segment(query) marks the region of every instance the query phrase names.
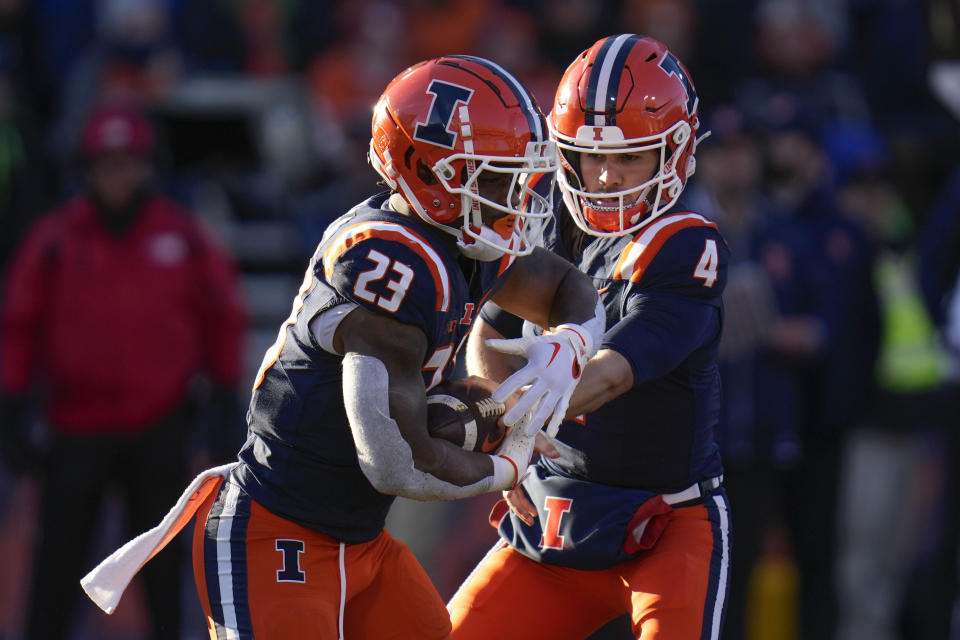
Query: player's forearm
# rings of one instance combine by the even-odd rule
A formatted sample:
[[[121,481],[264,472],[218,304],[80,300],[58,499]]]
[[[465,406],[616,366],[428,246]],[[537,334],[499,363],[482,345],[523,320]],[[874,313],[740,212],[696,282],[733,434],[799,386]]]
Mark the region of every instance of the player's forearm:
[[[576,269],[573,265],[545,249],[539,248],[532,253],[518,260],[510,273],[508,281],[492,297],[494,302],[510,313],[530,321],[544,328],[565,323],[584,323],[592,318],[598,296],[590,278]]]
[[[497,474],[493,457],[485,454],[470,454],[478,459],[482,458],[487,469],[471,482],[466,482],[461,478],[453,482],[416,468],[409,448],[397,430],[388,428],[375,431],[353,431],[361,469],[376,490],[382,493],[420,500],[449,500],[475,496],[484,493],[507,488],[516,473]]]
[[[478,318],[472,330],[466,346],[466,352],[465,367],[468,375],[476,375],[497,382],[501,382],[522,366],[523,361],[514,356],[497,351],[488,347],[485,341],[492,338],[497,339],[504,337],[500,332],[481,318]]]
[[[493,473],[493,467],[489,455],[467,451],[448,441],[438,438],[428,438],[428,445],[422,453],[413,455],[414,467],[418,470],[431,475],[442,481],[459,486],[466,486],[479,481]]]
[[[422,467],[416,463],[409,445],[401,436],[396,424],[386,416],[381,416],[382,424],[370,429],[360,428],[353,431],[361,469],[376,490],[382,493],[420,500],[452,500],[508,488],[516,481],[516,465],[486,454],[467,452],[446,441],[432,439],[441,452]],[[350,413],[357,415],[355,406]]]
[[[550,310],[548,326],[552,327],[567,323],[583,324],[595,318],[595,309],[598,302],[598,294],[591,280],[571,265],[557,288]]]
[[[374,488],[382,493],[424,500],[444,500],[461,498],[510,487],[515,480],[514,465],[504,460],[499,463],[492,456],[460,450],[450,443],[428,437],[424,426],[424,437],[415,439],[413,444],[402,434],[397,422],[391,417],[387,390],[388,376],[385,364],[373,357],[349,352],[343,362],[344,403],[361,470]]]
[[[611,400],[630,390],[634,383],[632,369],[628,361],[620,354],[613,350],[605,349],[598,352],[585,366],[582,378],[574,392],[566,416],[570,418],[596,410]]]

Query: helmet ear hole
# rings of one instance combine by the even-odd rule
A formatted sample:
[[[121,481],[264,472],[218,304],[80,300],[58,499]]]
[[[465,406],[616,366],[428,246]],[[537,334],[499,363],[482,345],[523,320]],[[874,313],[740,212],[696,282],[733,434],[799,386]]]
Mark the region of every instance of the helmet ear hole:
[[[429,186],[434,186],[438,184],[438,181],[422,158],[418,158],[416,165],[417,177],[425,184]]]

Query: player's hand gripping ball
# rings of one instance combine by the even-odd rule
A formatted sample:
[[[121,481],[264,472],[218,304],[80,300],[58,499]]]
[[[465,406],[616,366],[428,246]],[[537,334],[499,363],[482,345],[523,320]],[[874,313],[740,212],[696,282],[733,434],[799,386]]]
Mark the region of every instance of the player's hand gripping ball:
[[[476,376],[461,379],[444,381],[427,393],[427,428],[431,436],[449,441],[466,450],[487,453],[494,452],[506,435],[506,428],[499,423],[504,411],[504,405],[493,400],[489,395],[497,386],[495,382]]]

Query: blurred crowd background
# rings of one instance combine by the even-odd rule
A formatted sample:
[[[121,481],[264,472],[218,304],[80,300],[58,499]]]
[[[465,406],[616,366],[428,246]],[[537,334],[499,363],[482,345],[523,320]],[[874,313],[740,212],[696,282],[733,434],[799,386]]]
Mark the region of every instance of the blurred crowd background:
[[[952,0],[58,0],[0,0],[0,268],[7,269],[35,222],[82,188],[87,177],[79,138],[89,113],[118,101],[147,113],[154,129],[157,184],[192,214],[235,263],[247,321],[238,357],[242,363],[232,444],[242,443],[247,388],[289,309],[308,259],[328,222],[377,189],[375,173],[365,163],[372,104],[388,81],[414,61],[449,53],[471,53],[497,61],[527,83],[547,112],[563,69],[577,54],[605,35],[632,31],[660,39],[685,62],[699,91],[702,121],[713,133],[699,149],[696,175],[684,194],[685,206],[717,220],[732,250],[722,357],[726,407],[719,435],[733,511],[734,552],[725,637],[730,640],[960,639],[958,588],[960,418],[960,4]],[[446,599],[496,538],[486,521],[494,495],[453,504],[398,503],[387,526],[414,549]],[[0,639],[24,637],[42,475],[9,461],[0,472]],[[72,639],[148,637],[143,591],[137,582],[109,619],[85,600],[76,612],[50,611],[67,616]],[[85,571],[127,538],[122,502],[108,495]],[[204,625],[185,560],[181,638],[204,638]],[[35,447],[42,454],[47,426],[40,416],[30,424]],[[630,637],[620,620],[596,635],[611,640]],[[107,317],[124,314],[107,298],[98,301]],[[186,470],[199,460],[190,449],[182,454]],[[210,397],[211,384],[196,384],[198,398]]]

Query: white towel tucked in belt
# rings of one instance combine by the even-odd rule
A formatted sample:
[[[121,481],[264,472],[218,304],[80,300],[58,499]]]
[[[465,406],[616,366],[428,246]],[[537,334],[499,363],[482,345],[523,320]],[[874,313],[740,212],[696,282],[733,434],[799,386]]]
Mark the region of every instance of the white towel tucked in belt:
[[[89,597],[109,615],[114,612],[125,589],[142,566],[169,543],[190,520],[206,498],[218,485],[219,478],[226,478],[237,462],[205,470],[193,480],[172,508],[157,526],[129,541],[105,559],[81,580],[81,585]]]

